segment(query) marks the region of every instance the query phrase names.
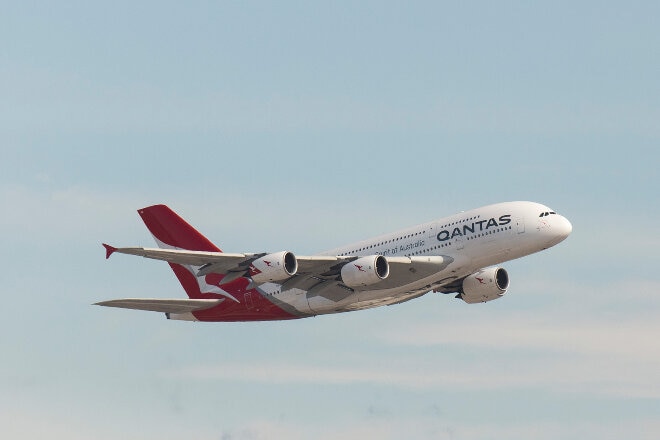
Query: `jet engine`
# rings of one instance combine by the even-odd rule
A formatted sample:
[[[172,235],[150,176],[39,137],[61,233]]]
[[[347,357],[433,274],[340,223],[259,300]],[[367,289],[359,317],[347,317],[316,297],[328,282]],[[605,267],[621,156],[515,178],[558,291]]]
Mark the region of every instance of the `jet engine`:
[[[271,282],[283,281],[296,274],[298,267],[297,259],[294,254],[288,251],[280,252],[266,255],[253,261],[249,269],[249,274],[252,280],[257,284],[261,284]]]
[[[372,255],[359,258],[344,265],[341,269],[341,279],[344,284],[349,287],[360,287],[372,285],[386,278],[389,274],[389,265],[385,257],[378,255]]]
[[[505,269],[498,267],[491,267],[479,271],[467,277],[463,280],[461,293],[457,296],[470,304],[490,301],[502,297],[509,286],[509,276]]]

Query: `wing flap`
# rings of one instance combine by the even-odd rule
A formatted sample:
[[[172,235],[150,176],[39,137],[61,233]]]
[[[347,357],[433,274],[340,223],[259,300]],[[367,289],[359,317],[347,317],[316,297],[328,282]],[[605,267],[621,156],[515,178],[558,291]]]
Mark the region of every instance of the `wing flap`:
[[[120,299],[100,302],[94,304],[99,306],[111,307],[168,313],[183,313],[208,309],[217,305],[224,301],[224,298],[212,299],[158,299],[136,298]]]

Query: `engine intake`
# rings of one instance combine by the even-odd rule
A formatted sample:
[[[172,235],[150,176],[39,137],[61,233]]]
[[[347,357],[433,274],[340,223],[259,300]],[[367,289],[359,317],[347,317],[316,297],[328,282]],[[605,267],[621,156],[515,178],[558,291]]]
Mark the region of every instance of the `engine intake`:
[[[288,251],[280,252],[266,255],[253,261],[249,269],[249,274],[255,284],[261,284],[269,282],[275,282],[285,280],[296,274],[298,267],[297,259],[294,254]]]
[[[389,273],[389,265],[385,257],[378,255],[365,256],[344,265],[341,270],[341,278],[343,283],[349,287],[362,287],[372,285],[388,277]]]
[[[500,298],[505,294],[509,286],[509,276],[505,269],[498,267],[493,267],[481,270],[465,278],[462,284],[462,292],[458,295],[461,299],[470,304],[482,302],[486,302]]]

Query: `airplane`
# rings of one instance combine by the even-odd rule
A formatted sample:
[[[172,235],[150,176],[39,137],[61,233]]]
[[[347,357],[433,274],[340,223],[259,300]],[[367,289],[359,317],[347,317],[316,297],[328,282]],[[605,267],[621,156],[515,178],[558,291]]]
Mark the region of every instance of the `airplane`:
[[[134,255],[168,262],[187,294],[188,299],[129,298],[99,302],[95,305],[160,312],[173,320],[218,322],[288,320],[403,303],[430,292],[457,293],[456,297],[469,304],[486,302],[501,298],[509,287],[509,274],[499,264],[550,248],[565,240],[572,231],[571,222],[548,207],[535,202],[518,201],[493,204],[309,256],[299,256],[287,250],[271,253],[225,253],[166,205],[156,205],[137,210],[159,248],[129,247],[117,248],[104,243],[107,258],[116,253]]]

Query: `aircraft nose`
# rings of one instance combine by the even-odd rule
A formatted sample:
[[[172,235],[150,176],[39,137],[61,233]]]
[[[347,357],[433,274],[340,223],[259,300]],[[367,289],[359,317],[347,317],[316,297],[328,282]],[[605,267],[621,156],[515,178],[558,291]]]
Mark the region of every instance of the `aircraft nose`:
[[[556,215],[547,226],[550,226],[544,231],[548,240],[546,244],[546,248],[554,246],[563,241],[568,237],[572,231],[572,226],[570,222],[564,216]]]
[[[569,220],[562,216],[560,216],[558,224],[555,230],[561,236],[563,240],[564,239],[570,235],[572,231],[572,225]]]

